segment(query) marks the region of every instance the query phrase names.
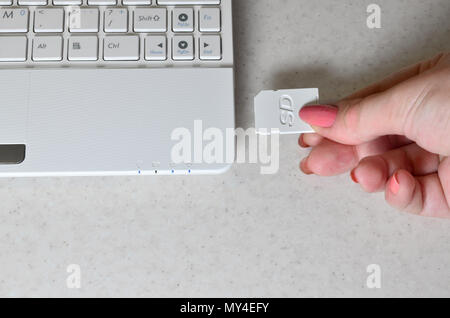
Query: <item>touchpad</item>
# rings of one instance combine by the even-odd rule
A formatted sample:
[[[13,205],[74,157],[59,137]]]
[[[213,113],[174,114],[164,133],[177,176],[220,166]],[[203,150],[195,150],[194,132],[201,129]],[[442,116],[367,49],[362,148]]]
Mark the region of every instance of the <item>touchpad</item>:
[[[0,117],[0,164],[16,164],[22,162],[25,156],[26,133],[29,85],[29,72],[25,70],[2,70],[0,73],[0,108],[1,112]]]

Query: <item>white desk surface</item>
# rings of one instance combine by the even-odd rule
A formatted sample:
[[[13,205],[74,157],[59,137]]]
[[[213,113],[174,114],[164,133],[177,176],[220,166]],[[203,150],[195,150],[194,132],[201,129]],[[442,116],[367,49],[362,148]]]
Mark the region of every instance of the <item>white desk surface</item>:
[[[420,218],[399,213],[388,207],[381,195],[366,195],[346,176],[328,179],[304,176],[298,170],[298,162],[307,153],[297,147],[297,137],[284,137],[281,142],[281,170],[276,176],[261,176],[256,165],[239,165],[221,177],[153,177],[8,179],[0,180],[0,296],[209,296],[262,296],[266,297],[333,296],[450,296],[450,221]],[[336,100],[402,67],[450,48],[449,0],[377,0],[382,9],[382,30],[371,30],[366,27],[367,7],[373,0],[235,0],[237,123],[242,127],[253,126],[253,98],[260,89],[310,87],[320,87],[322,101]],[[366,266],[378,263],[382,269],[382,290],[369,290],[366,286]],[[82,267],[82,289],[66,288],[67,266],[74,263]]]

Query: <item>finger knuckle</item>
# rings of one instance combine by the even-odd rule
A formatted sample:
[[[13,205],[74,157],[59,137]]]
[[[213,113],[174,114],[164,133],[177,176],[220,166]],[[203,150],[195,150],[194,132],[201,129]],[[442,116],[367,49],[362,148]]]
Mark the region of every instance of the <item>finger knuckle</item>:
[[[358,100],[356,101],[350,101],[341,106],[342,108],[342,112],[344,127],[346,131],[350,134],[354,136],[356,136],[359,129],[360,119],[360,114],[361,104],[362,100]]]

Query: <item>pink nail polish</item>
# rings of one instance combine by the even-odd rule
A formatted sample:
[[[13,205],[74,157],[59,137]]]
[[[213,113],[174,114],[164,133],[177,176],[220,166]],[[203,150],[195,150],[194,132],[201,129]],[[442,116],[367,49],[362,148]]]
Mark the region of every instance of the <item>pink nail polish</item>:
[[[329,128],[333,126],[336,120],[338,112],[338,107],[331,105],[309,105],[302,108],[299,113],[300,118],[304,121],[313,126],[325,128]]]
[[[398,176],[398,173],[395,173],[391,179],[389,186],[390,190],[393,194],[397,195],[400,189],[400,184]]]

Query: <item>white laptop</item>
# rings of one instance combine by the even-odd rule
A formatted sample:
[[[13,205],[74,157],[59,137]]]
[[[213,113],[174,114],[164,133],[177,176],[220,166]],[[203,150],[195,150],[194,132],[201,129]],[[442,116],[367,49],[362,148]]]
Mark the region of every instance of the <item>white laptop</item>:
[[[232,22],[232,0],[0,0],[0,176],[58,176],[188,174],[214,174],[226,171],[229,163],[174,163],[171,157],[171,150],[175,142],[170,138],[174,129],[183,127],[193,131],[195,121],[201,120],[204,128],[213,127],[225,130],[234,127],[234,94]]]

